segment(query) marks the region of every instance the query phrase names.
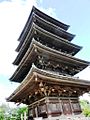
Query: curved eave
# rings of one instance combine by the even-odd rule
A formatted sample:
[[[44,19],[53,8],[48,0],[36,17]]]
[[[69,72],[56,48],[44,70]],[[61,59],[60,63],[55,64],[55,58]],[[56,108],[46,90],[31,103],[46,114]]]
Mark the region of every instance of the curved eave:
[[[77,66],[82,66],[82,70],[83,69],[88,66],[89,62],[76,58],[66,54],[64,54],[61,52],[59,52],[43,45],[33,39],[29,48],[26,54],[25,54],[18,67],[10,79],[12,81],[21,82],[25,76],[23,78],[19,76],[23,76],[23,72],[24,74],[26,70],[27,72],[26,71],[26,75],[27,73],[30,68],[30,66],[29,68],[30,64],[34,63],[35,58],[36,60],[35,56],[38,54],[46,55],[46,56],[50,57],[50,60],[52,56],[52,58],[56,58],[59,62],[59,60],[61,61],[65,61],[65,63],[73,65],[75,64],[76,66],[79,65]],[[28,69],[26,68],[29,67]]]
[[[21,98],[22,96],[22,92],[23,94],[26,89],[27,90],[26,88],[28,88],[29,86],[29,91],[31,92],[28,92],[28,95],[31,93],[33,93],[32,89],[31,91],[30,89],[30,85],[33,84],[35,84],[35,79],[36,77],[42,80],[42,82],[46,82],[48,83],[61,85],[62,82],[65,86],[66,83],[66,85],[68,84],[72,86],[78,86],[78,85],[82,87],[86,87],[84,88],[90,87],[90,81],[79,79],[75,77],[71,77],[60,75],[55,74],[50,72],[46,72],[48,71],[38,69],[34,64],[31,69],[28,73],[27,75],[20,85],[7,99],[7,101],[10,101],[17,102],[18,99],[23,99]],[[23,97],[24,98],[28,96],[26,96],[27,94],[24,94]],[[34,87],[33,89],[35,89]],[[27,91],[26,92],[25,92],[26,93]]]
[[[32,28],[32,24],[34,21],[35,20],[34,13],[30,14],[30,15],[24,28],[20,36],[20,40],[21,39],[19,44],[16,49],[16,50],[18,53],[23,44],[24,41],[25,43],[26,38],[30,32]]]
[[[27,34],[26,42],[25,40],[20,50],[13,63],[14,65],[18,65],[27,51],[28,48],[29,48],[30,44],[28,44],[28,40],[29,41],[31,42],[32,38],[33,37],[35,33],[35,29],[33,25],[32,24],[32,29],[30,30],[28,36]],[[27,47],[27,46],[28,46],[28,47]]]
[[[71,26],[69,25],[67,25],[62,22],[59,21],[55,19],[44,13],[35,7],[33,5],[32,11],[34,11],[37,15],[50,22],[56,25],[57,26],[58,26],[63,29],[65,30],[69,30],[67,29]]]
[[[27,36],[30,29],[31,29],[31,25],[34,21],[35,24],[49,32],[50,32],[64,38],[70,41],[76,36],[72,34],[67,32],[59,27],[51,23],[40,17],[34,13],[31,15],[31,18],[28,24],[27,29],[23,32],[22,39],[19,44],[17,48],[16,49],[17,53],[19,51],[22,45],[25,40],[26,36]]]
[[[45,46],[46,45],[42,45],[42,44],[38,42],[33,39],[33,43],[35,44],[35,48],[37,48],[38,52],[40,49],[40,53],[42,50],[42,54],[44,51],[44,54],[47,54],[45,55],[50,54],[50,57],[52,54],[53,57],[56,56],[60,59],[61,59],[61,55],[62,57],[66,62],[68,59],[69,62],[73,61],[75,64],[75,62],[80,65],[85,65],[87,67],[90,63],[90,62],[77,58],[72,56],[65,53],[63,53],[59,51],[53,49]]]
[[[58,26],[63,29],[66,30],[69,28],[69,25],[67,25],[49,16],[39,10],[35,7],[33,5],[33,7],[27,21],[21,33],[19,38],[17,39],[20,41],[22,37],[23,34],[27,28],[31,17],[33,13],[33,12],[37,14],[37,15],[50,22],[56,25],[57,26]]]
[[[45,30],[38,26],[34,23],[33,23],[29,32],[26,38],[26,39],[22,45],[22,47],[20,49],[19,53],[13,63],[14,65],[18,65],[23,56],[25,52],[22,52],[25,50],[26,52],[25,48],[27,48],[26,45],[30,46],[29,45],[31,40],[32,35],[33,37],[35,33],[35,31],[42,35],[47,37],[50,38],[55,41],[56,40],[59,44],[56,45],[59,45],[61,41],[64,45],[65,43],[65,46],[63,48],[66,46],[68,47],[66,48],[70,49],[70,52],[74,52],[73,56],[74,55],[79,51],[80,51],[80,50],[82,47],[69,42],[69,41],[66,40],[51,33]],[[73,51],[71,51],[70,47],[72,47]],[[44,37],[43,38],[44,40]]]
[[[62,35],[61,37],[65,38],[65,39],[70,41],[76,36],[72,34],[59,27],[55,25],[50,22],[49,22],[35,14],[34,14],[36,21],[35,23],[40,27],[44,29],[46,29],[46,31],[50,32],[59,36]]]
[[[28,71],[27,68],[30,69],[28,67],[32,64],[35,59],[35,58],[37,55],[36,50],[35,52],[35,47],[33,43],[34,42],[32,42],[28,50],[23,58],[20,63],[18,67],[12,76],[11,75],[10,81],[21,82],[25,77]],[[32,58],[32,56],[33,56],[33,57]],[[33,58],[34,58],[34,59],[33,60]],[[25,74],[25,72],[26,72],[26,73]],[[22,76],[22,74],[23,74],[23,75]]]

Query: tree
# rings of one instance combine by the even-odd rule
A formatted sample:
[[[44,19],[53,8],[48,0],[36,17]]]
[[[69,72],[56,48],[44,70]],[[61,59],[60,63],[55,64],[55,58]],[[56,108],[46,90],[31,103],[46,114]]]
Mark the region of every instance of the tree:
[[[0,120],[4,120],[4,112],[2,108],[0,108]]]
[[[9,106],[8,105],[2,104],[0,107],[0,120],[4,120],[5,119],[7,112],[8,114]]]
[[[86,117],[90,117],[90,103],[86,100],[81,100],[80,102],[83,113]]]
[[[21,107],[19,108],[18,108],[16,113],[17,119],[15,120],[20,120],[21,116],[21,114],[25,115],[24,114],[25,111],[27,115],[28,111],[27,107]]]
[[[0,120],[20,120],[21,114],[25,115],[24,114],[25,111],[27,113],[28,110],[27,107],[22,107],[10,108],[8,104],[2,104],[0,107]]]

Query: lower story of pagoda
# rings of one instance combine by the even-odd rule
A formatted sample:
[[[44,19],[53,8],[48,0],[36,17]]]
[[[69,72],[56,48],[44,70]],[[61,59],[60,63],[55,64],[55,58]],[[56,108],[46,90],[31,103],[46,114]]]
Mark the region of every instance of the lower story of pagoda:
[[[41,118],[41,120],[68,120],[64,118],[60,118],[63,116],[64,117],[68,116],[68,115],[72,117],[75,116],[75,117],[81,114],[81,109],[79,101],[79,96],[80,96],[90,91],[90,81],[87,81],[79,79],[75,77],[72,77],[55,74],[44,70],[41,70],[37,68],[34,66],[32,66],[31,70],[22,82],[18,87],[7,99],[8,102],[14,102],[18,104],[24,103],[24,104],[28,105],[28,118]],[[71,119],[70,117],[70,120],[81,120],[79,119]],[[34,120],[32,119],[27,119],[30,120]],[[84,120],[86,119],[81,119]]]
[[[54,120],[59,120],[60,116],[65,115],[65,116],[68,115],[79,115],[81,113],[81,109],[78,99],[78,97],[45,97],[35,102],[28,106],[28,114],[29,118],[31,115],[33,118],[37,118],[41,117],[43,119],[48,120],[52,120],[56,119]]]

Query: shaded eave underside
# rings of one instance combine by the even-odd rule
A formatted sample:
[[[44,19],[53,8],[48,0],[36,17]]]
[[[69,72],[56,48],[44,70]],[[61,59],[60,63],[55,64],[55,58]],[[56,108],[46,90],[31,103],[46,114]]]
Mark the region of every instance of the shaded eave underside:
[[[62,29],[67,30],[69,27],[69,25],[67,25],[49,16],[39,10],[35,7],[33,5],[33,7],[27,21],[22,31],[18,40],[20,41],[23,33],[24,33],[25,30],[28,26],[28,24],[32,14],[34,13],[46,20],[56,25],[57,26],[61,27]]]
[[[30,44],[32,37],[31,40],[29,36],[34,36],[35,32],[35,31],[44,36],[48,37],[49,41],[51,38],[51,42],[52,40],[57,42],[54,42],[56,43],[58,42],[59,44],[56,45],[63,44],[64,44],[64,47],[63,48],[67,47],[67,51],[69,48],[71,52],[72,52],[70,48],[72,48],[74,53],[75,50],[75,55],[82,47],[69,42],[69,41],[66,40],[51,33],[41,28],[35,24],[33,22],[31,29],[28,34],[25,41],[24,42],[21,47],[19,53],[13,63],[14,64],[18,65],[17,64],[18,60],[20,56],[21,54],[22,56],[23,51],[27,46],[25,45]]]
[[[65,58],[63,59],[67,61],[68,59],[72,61],[77,61],[75,62],[80,63],[86,65],[90,64],[90,62],[83,60],[80,59],[70,55],[56,50],[48,47],[44,45],[39,42],[38,42],[33,38],[28,50],[25,56],[23,56],[27,58],[28,53],[30,53],[30,50],[34,47],[35,50],[36,48],[38,52],[40,49],[40,52],[45,52],[43,53],[47,55],[48,54],[53,55],[53,57],[56,56],[60,59],[62,55],[63,58]],[[23,62],[20,63],[21,65],[22,63]],[[23,61],[23,59],[21,60]]]
[[[25,54],[18,67],[10,79],[11,81],[15,81],[15,77],[19,75],[20,75],[20,74],[22,70],[23,67],[26,71],[28,65],[29,65],[33,63],[33,60],[37,59],[34,57],[40,54],[43,56],[46,55],[44,56],[48,56],[49,59],[53,58],[51,59],[55,58],[59,61],[58,62],[62,61],[70,65],[71,63],[72,67],[75,63],[76,66],[82,66],[82,70],[83,69],[89,65],[89,62],[79,59],[69,55],[65,54],[61,52],[59,52],[43,45],[33,39],[29,48],[26,54]]]
[[[42,82],[46,82],[51,84],[55,84],[62,85],[60,84],[68,85],[66,84],[73,86],[78,86],[83,88],[83,87],[87,88],[87,85],[89,88],[90,84],[90,81],[79,79],[75,77],[71,77],[60,75],[54,74],[54,73],[43,70],[38,69],[34,64],[31,69],[28,73],[27,75],[20,85],[10,96],[10,97],[7,98],[7,101],[12,101],[16,98],[20,96],[20,94],[24,93],[24,90],[27,90],[24,88],[27,88],[31,86],[29,85],[33,82],[34,85],[35,83],[35,78],[39,79],[37,80],[42,80]],[[30,92],[34,92],[32,91],[30,90]],[[26,96],[24,95],[23,95],[24,97]],[[35,89],[34,87],[33,89]]]
[[[34,23],[38,25],[40,27],[46,30],[47,31],[48,31],[59,36],[61,36],[66,39],[70,41],[76,36],[72,34],[68,32],[67,32],[59,27],[51,23],[40,17],[34,13],[33,13],[27,27],[26,26],[26,30],[23,32],[22,36],[21,40],[22,39],[20,42],[20,43],[16,49],[17,53],[25,40],[26,37],[28,33],[31,28],[31,24]]]

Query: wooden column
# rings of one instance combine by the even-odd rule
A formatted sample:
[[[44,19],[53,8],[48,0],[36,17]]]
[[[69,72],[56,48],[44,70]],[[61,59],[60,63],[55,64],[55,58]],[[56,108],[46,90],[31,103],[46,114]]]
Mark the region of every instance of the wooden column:
[[[60,98],[57,99],[59,99],[60,107],[62,114],[63,114],[62,102]]]
[[[72,103],[71,102],[70,97],[69,100],[71,108],[72,114],[74,114],[73,111]]]
[[[36,119],[38,116],[38,109],[36,105],[35,110]]]

